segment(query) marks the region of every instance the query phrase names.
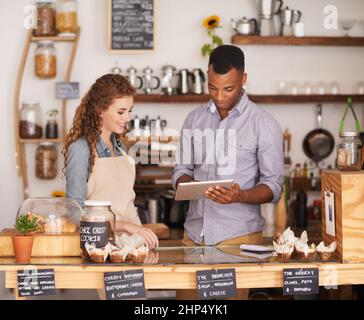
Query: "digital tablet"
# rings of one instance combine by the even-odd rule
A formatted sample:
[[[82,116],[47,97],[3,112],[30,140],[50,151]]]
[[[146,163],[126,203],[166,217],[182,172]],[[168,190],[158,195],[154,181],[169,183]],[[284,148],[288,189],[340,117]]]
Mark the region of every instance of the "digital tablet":
[[[229,180],[223,180],[207,181],[195,182],[179,183],[177,189],[176,193],[175,200],[179,201],[184,200],[193,200],[200,199],[205,197],[205,192],[209,187],[220,186],[230,189],[233,183],[233,179]]]

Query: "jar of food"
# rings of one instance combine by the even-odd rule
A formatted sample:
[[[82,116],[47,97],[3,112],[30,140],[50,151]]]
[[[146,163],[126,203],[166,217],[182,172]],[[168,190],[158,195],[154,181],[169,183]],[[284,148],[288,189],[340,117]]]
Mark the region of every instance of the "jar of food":
[[[36,151],[35,175],[38,179],[54,179],[57,175],[57,163],[58,153],[56,148],[54,144],[49,142],[40,143]]]
[[[76,0],[57,0],[56,5],[56,27],[59,33],[76,33],[78,26],[77,19],[77,15],[78,5]]]
[[[35,52],[35,73],[37,77],[42,78],[54,78],[57,73],[57,65],[56,50],[53,41],[44,40],[38,42]]]
[[[360,136],[359,132],[340,132],[340,138],[337,145],[337,169],[343,171],[357,171],[361,170],[362,162],[362,146],[361,141],[359,137]]]
[[[20,113],[19,134],[21,139],[37,139],[42,138],[43,131],[42,127],[41,118],[41,112],[39,102],[33,101],[24,101],[21,108]]]
[[[45,137],[48,139],[54,139],[58,138],[58,124],[56,118],[57,113],[58,115],[58,110],[54,109],[52,109],[47,112],[47,113],[49,117],[47,121],[45,132]]]
[[[80,241],[81,255],[85,258],[89,258],[96,262],[103,262],[103,250],[108,243],[114,243],[116,217],[111,208],[111,202],[105,201],[85,200],[84,205],[85,209],[80,218]],[[101,257],[91,256],[93,252]],[[91,251],[90,247],[93,249],[100,249]]]
[[[55,11],[53,3],[48,1],[40,1],[35,3],[37,10],[37,28],[33,30],[33,34],[36,36],[52,36],[56,35],[55,20]]]

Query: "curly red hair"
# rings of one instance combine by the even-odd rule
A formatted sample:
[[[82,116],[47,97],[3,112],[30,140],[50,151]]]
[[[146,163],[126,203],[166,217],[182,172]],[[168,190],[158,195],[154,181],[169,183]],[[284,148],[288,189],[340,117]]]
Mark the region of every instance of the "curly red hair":
[[[100,136],[101,132],[102,119],[100,115],[102,110],[107,110],[114,100],[122,97],[135,95],[135,89],[124,76],[116,74],[107,74],[97,79],[83,98],[75,113],[72,127],[65,140],[65,144],[62,153],[64,156],[64,169],[67,165],[68,149],[70,145],[78,139],[84,137],[88,142],[90,149],[90,159],[89,166],[91,172],[95,162],[96,154],[96,146]]]

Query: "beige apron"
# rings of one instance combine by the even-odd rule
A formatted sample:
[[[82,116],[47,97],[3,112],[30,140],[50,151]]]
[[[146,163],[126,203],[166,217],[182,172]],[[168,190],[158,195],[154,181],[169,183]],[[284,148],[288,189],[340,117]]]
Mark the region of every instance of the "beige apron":
[[[134,203],[135,197],[134,187],[135,177],[135,163],[134,159],[130,157],[122,149],[122,156],[114,157],[106,157],[100,158],[96,155],[94,166],[89,178],[87,186],[87,200],[102,200],[111,202],[111,207],[115,214],[117,221],[128,221],[140,225],[141,223]]]

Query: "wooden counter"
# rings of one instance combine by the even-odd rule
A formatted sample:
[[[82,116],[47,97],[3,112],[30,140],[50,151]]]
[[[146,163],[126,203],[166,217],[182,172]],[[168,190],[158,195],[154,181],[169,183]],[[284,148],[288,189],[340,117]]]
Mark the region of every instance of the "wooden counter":
[[[227,263],[205,264],[189,264],[185,263],[179,264],[168,263],[160,264],[86,264],[79,258],[71,258],[33,258],[31,265],[24,265],[16,264],[12,258],[0,258],[0,271],[5,271],[5,287],[15,289],[15,298],[18,299],[17,292],[17,270],[21,270],[27,267],[35,267],[39,269],[55,269],[56,289],[102,289],[104,285],[104,272],[113,272],[125,270],[143,269],[145,276],[145,289],[191,289],[196,288],[196,270],[209,270],[225,268],[234,268],[236,272],[237,288],[264,288],[283,287],[283,268],[319,268],[319,286],[330,286],[360,284],[364,284],[364,263],[317,262],[291,262],[283,263],[277,262],[269,263]],[[178,260],[172,250],[170,257]],[[169,248],[165,248],[161,251],[168,252]]]

